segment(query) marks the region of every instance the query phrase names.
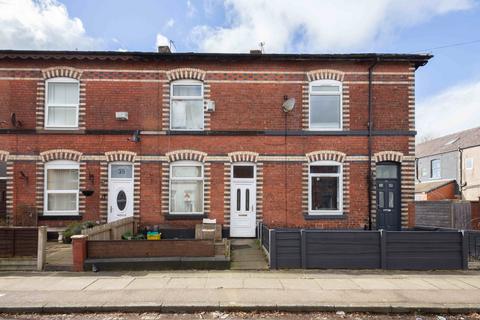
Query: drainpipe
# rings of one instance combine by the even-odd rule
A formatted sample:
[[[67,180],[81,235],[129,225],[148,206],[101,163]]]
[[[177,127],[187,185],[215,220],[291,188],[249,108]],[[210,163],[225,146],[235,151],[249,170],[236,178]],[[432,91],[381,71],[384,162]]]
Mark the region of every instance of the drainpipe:
[[[368,188],[368,229],[372,231],[372,199],[371,194],[373,189],[372,155],[372,144],[373,122],[373,82],[373,70],[380,60],[378,55],[372,65],[368,69],[368,174],[367,178]]]
[[[459,189],[460,195],[463,199],[463,189],[465,185],[464,186],[463,177],[463,149],[460,147],[458,147],[459,157]]]

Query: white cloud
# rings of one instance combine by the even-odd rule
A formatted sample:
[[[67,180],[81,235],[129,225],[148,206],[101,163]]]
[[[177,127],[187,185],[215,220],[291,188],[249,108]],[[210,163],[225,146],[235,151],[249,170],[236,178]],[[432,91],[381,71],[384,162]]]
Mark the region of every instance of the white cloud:
[[[0,48],[5,49],[26,49],[89,50],[99,49],[102,45],[102,41],[91,37],[87,35],[81,20],[78,18],[71,18],[65,6],[55,0],[0,0]]]
[[[418,103],[416,107],[416,124],[418,132],[418,141],[422,141],[426,138],[433,138],[475,127],[480,125],[478,114],[480,107],[480,80],[473,83],[455,86],[448,89],[436,95]]]
[[[259,42],[266,41],[266,52],[311,51],[347,51],[380,41],[400,28],[410,27],[427,20],[432,17],[453,11],[469,9],[474,5],[474,0],[429,0],[415,1],[393,0],[327,0],[323,1],[313,0],[272,0],[224,0],[228,27],[222,27],[198,26],[193,30],[192,37],[201,51],[214,52],[246,52],[250,49],[257,48]]]
[[[196,8],[190,0],[187,0],[187,16],[189,17],[193,17],[196,13],[197,9]]]
[[[170,18],[165,24],[165,28],[170,28],[174,26],[175,22],[176,21],[172,18]]]

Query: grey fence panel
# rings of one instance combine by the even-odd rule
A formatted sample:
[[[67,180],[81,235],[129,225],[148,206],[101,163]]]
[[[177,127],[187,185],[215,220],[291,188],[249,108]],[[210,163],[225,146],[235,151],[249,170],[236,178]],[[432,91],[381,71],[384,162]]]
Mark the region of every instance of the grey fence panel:
[[[305,241],[305,268],[313,268],[368,269],[381,268],[380,247],[380,233],[375,231],[371,232],[365,231],[349,231],[345,232],[339,231],[304,231]]]
[[[301,268],[301,234],[300,230],[287,231],[281,230],[283,231],[277,230],[272,234],[275,236],[275,242],[276,248],[275,253],[273,258],[271,255],[271,259],[276,259],[275,266],[279,268]]]
[[[430,270],[437,269],[460,269],[464,268],[464,257],[463,238],[461,232],[448,232],[401,231],[397,232],[386,232],[386,269],[393,269]]]
[[[270,251],[269,248],[269,230],[267,226],[263,224],[261,226],[261,243],[265,250]]]

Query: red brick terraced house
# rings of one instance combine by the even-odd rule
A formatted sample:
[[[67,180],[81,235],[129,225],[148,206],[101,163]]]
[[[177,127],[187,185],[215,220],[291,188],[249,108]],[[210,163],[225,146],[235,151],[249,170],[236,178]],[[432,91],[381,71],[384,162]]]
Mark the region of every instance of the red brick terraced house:
[[[234,237],[253,237],[259,220],[270,226],[336,229],[382,229],[399,230],[408,226],[408,203],[414,199],[415,121],[414,81],[416,69],[429,61],[430,55],[400,54],[223,54],[148,52],[14,51],[4,50],[0,52],[0,158],[1,212],[7,224],[18,225],[30,223],[58,228],[77,220],[90,220],[102,223],[133,215],[144,226],[156,225],[165,229],[191,229],[206,216],[222,224],[226,235]]]

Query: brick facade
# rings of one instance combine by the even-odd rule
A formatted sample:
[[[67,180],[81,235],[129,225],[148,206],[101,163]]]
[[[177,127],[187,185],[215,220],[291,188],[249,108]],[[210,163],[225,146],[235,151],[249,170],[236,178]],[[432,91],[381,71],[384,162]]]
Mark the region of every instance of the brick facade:
[[[347,228],[361,229],[368,225],[368,198],[372,199],[372,217],[375,224],[375,189],[368,195],[368,119],[368,69],[372,62],[371,57],[296,60],[292,58],[278,59],[231,58],[227,55],[218,59],[198,57],[193,54],[190,59],[179,58],[174,54],[160,58],[133,59],[126,55],[121,59],[106,53],[102,55],[77,54],[73,57],[51,56],[47,51],[34,58],[29,54],[12,56],[0,53],[0,120],[5,121],[0,130],[0,155],[6,154],[4,161],[8,161],[7,210],[10,223],[18,207],[31,204],[36,210],[40,224],[55,226],[65,225],[75,218],[103,222],[107,221],[108,175],[109,163],[119,161],[134,164],[134,215],[144,224],[191,228],[201,217],[176,219],[169,214],[170,162],[189,160],[202,163],[204,170],[204,217],[214,218],[228,228],[230,224],[230,187],[231,165],[238,162],[255,164],[256,174],[256,219],[273,226],[300,227]],[[429,59],[424,56],[408,56],[377,63],[373,73],[373,125],[371,165],[374,173],[376,164],[383,161],[398,162],[401,167],[402,226],[408,225],[408,203],[413,200],[414,182],[415,123],[414,114],[414,71]],[[77,161],[80,166],[80,190],[93,189],[94,195],[79,197],[80,217],[50,217],[43,215],[44,163],[57,159]],[[308,218],[308,166],[310,162],[322,160],[335,161],[343,165],[343,216]],[[214,100],[217,110],[204,113],[204,130],[200,132],[175,132],[170,130],[170,83],[180,79],[203,81],[204,100]],[[45,80],[58,76],[76,78],[80,83],[79,125],[76,130],[48,130],[44,128],[45,98]],[[309,95],[309,82],[318,79],[336,80],[342,82],[342,129],[338,131],[312,131],[308,129]],[[296,98],[297,106],[286,115],[281,108],[285,96]],[[115,120],[115,112],[124,111],[130,113],[127,121]],[[9,122],[12,112],[22,124],[15,127]],[[140,142],[131,141],[135,130],[140,130]]]

